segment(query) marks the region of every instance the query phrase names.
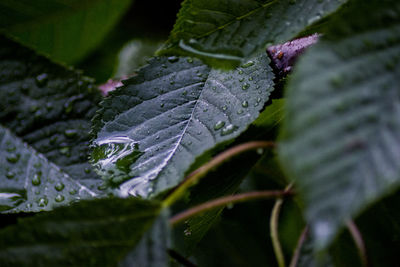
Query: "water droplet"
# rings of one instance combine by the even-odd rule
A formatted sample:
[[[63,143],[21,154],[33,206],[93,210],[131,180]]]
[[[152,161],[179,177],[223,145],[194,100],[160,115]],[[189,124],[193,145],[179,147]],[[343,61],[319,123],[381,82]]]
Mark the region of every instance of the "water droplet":
[[[190,229],[188,228],[184,230],[184,235],[186,236],[190,236],[192,233]]]
[[[243,76],[242,78],[239,79],[239,82],[243,82],[244,80]]]
[[[20,154],[18,153],[15,153],[11,154],[11,155],[7,157],[7,161],[14,164],[18,162],[20,158]]]
[[[9,179],[11,179],[15,177],[15,173],[13,171],[9,171],[6,173],[6,177]]]
[[[222,108],[222,110],[226,111],[227,110],[227,106],[225,104]]]
[[[239,115],[243,113],[243,111],[244,110],[240,109],[237,111],[237,115],[238,113]]]
[[[162,104],[161,102],[160,107],[163,108],[165,104],[163,102]]]
[[[193,63],[193,59],[190,57],[189,57],[186,59],[188,63]]]
[[[260,103],[262,99],[260,98],[262,97],[258,97],[257,99],[257,103]]]
[[[6,150],[8,152],[14,152],[16,149],[17,148],[13,145],[11,145],[7,147]]]
[[[243,70],[240,70],[239,69],[238,74],[243,74]]]
[[[254,61],[250,61],[241,66],[244,68],[247,68],[253,66],[255,64]]]
[[[247,108],[248,106],[248,100],[247,102],[246,100],[242,102],[242,107],[243,107]]]
[[[182,93],[183,96],[186,96],[187,95],[187,91],[185,89]]]
[[[247,79],[250,81],[254,80],[253,79],[253,77],[251,76]]]
[[[214,130],[220,130],[221,128],[225,126],[225,121],[218,121],[214,126]]]
[[[45,207],[48,203],[48,199],[44,197],[42,198],[40,198],[38,202],[39,207]]]
[[[167,65],[166,64],[162,64],[161,67],[163,68],[167,68]]]
[[[75,195],[77,192],[77,190],[73,189],[72,188],[69,192],[70,195]]]
[[[91,169],[88,167],[84,169],[84,172],[88,174],[91,172]]]
[[[237,128],[238,127],[232,124],[230,124],[228,125],[222,129],[221,134],[221,136],[227,135],[233,133]]]
[[[59,182],[53,187],[58,191],[62,191],[64,189],[65,185],[63,183]]]
[[[13,191],[9,192],[1,192],[0,195],[0,211],[4,211],[12,209],[16,207],[26,200],[26,192],[24,191]]]
[[[246,84],[243,84],[242,88],[243,90],[247,90],[250,86],[248,83],[244,83]]]
[[[45,73],[38,75],[35,80],[37,85],[40,87],[42,87],[46,85],[48,80],[48,75]]]
[[[41,172],[36,173],[33,177],[31,182],[32,184],[32,185],[36,186],[40,185],[41,181],[41,174],[42,176]]]
[[[180,59],[176,56],[170,56],[169,58],[168,56],[168,61],[172,63],[176,62]]]
[[[309,25],[314,23],[320,19],[322,17],[319,15],[315,15],[317,16],[312,17],[307,21]]]
[[[65,200],[63,199],[65,199],[63,195],[58,194],[55,198],[56,203],[57,202],[61,202]]]
[[[73,129],[68,129],[64,131],[64,135],[68,138],[73,138],[77,136],[77,130]]]
[[[59,149],[60,154],[64,155],[68,157],[70,157],[71,153],[70,155],[70,148],[68,147],[63,147]]]

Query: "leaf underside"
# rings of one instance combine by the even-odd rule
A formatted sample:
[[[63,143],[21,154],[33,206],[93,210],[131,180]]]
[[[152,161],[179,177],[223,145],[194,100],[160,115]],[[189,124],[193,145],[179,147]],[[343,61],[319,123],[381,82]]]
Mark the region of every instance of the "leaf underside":
[[[328,28],[325,39],[307,52],[298,64],[288,85],[285,120],[281,142],[279,148],[281,160],[289,177],[295,179],[300,195],[306,204],[306,217],[311,227],[317,250],[325,248],[331,242],[338,230],[346,220],[354,216],[373,202],[396,189],[400,183],[400,86],[400,5],[398,1],[370,1],[367,5],[360,1],[354,1]]]
[[[86,1],[74,0],[60,0],[56,1],[48,0],[40,0],[36,1],[24,0],[15,1],[11,0],[2,0],[0,3],[0,30],[10,36],[22,43],[35,49],[35,50],[48,55],[54,60],[69,63],[73,63],[80,59],[97,46],[104,37],[112,28],[129,5],[132,0],[90,0]]]
[[[219,67],[229,67],[236,66],[242,61],[247,59],[264,50],[267,44],[281,43],[295,37],[308,26],[337,10],[345,1],[327,1],[305,0],[300,1],[286,0],[240,0],[186,0],[183,4],[176,23],[167,44],[160,53],[166,53],[197,56],[209,64]]]
[[[229,72],[211,69],[199,61],[190,58],[162,57],[153,59],[150,64],[139,71],[137,76],[125,81],[125,86],[118,89],[102,103],[102,108],[95,120],[93,130],[96,135],[92,157],[99,174],[107,178],[109,182],[119,186],[120,195],[129,195],[153,196],[178,184],[183,178],[185,172],[199,155],[221,143],[231,140],[243,132],[258,115],[273,88],[273,74],[268,64],[270,60],[263,54],[239,68]]]
[[[91,80],[83,76],[79,72],[66,69],[51,62],[47,59],[36,55],[30,50],[0,36],[0,124],[7,128],[14,134],[20,138],[49,161],[61,168],[67,175],[91,190],[101,194],[97,188],[101,181],[88,162],[88,148],[91,119],[97,109],[97,104],[101,98],[100,94],[94,87]],[[0,178],[0,188],[9,180],[3,174]],[[6,152],[2,151],[1,157],[7,157]]]

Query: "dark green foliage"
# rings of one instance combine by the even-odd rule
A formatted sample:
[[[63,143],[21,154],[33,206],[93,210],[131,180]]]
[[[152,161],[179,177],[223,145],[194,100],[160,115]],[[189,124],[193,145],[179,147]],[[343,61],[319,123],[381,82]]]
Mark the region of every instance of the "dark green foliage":
[[[38,215],[33,218],[26,219],[16,225],[0,230],[0,261],[3,266],[115,266],[116,262],[124,257],[139,241],[144,232],[150,228],[160,211],[160,203],[135,199],[120,200],[118,198],[88,202],[83,201],[68,208],[60,208],[48,213]],[[157,222],[153,230],[156,231],[159,226]],[[148,237],[144,238],[145,245]]]
[[[75,63],[89,52],[94,49],[110,30],[130,4],[132,0],[60,0],[56,1],[48,0],[21,0],[17,1],[9,0],[2,0],[0,4],[0,30],[20,42],[37,50],[44,54],[49,55],[56,61],[68,63]]]
[[[399,106],[400,82],[400,4],[396,1],[370,1],[367,5],[354,0],[328,27],[327,38],[309,50],[299,63],[288,85],[286,108],[286,119],[280,146],[281,158],[289,177],[295,180],[298,190],[306,205],[306,218],[310,225],[317,249],[326,248],[344,222],[384,195],[393,191],[400,183],[399,166],[400,144],[398,138],[400,134]],[[362,14],[371,13],[367,18]]]
[[[247,60],[259,52],[265,50],[267,44],[283,42],[294,37],[305,28],[333,12],[347,0],[322,1],[310,0],[256,0],[186,0],[183,4],[176,23],[169,39],[162,53],[179,54],[195,56],[214,66],[223,67],[237,66],[240,62]]]
[[[89,153],[88,152],[89,132],[92,118],[97,108],[97,104],[100,99],[100,94],[94,86],[92,80],[84,76],[79,72],[67,69],[51,62],[46,58],[35,55],[32,51],[0,36],[0,123],[9,129],[49,160],[61,168],[72,178],[79,181],[92,190],[98,191],[99,179],[87,161]]]

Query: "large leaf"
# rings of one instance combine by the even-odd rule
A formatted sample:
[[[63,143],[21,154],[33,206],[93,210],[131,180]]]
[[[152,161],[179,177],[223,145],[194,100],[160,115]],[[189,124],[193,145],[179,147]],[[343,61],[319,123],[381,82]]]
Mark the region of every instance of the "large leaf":
[[[150,228],[160,211],[160,205],[156,202],[151,202],[135,199],[108,199],[88,202],[81,202],[68,208],[64,207],[48,213],[36,215],[32,218],[21,220],[18,224],[6,228],[0,231],[0,261],[3,266],[114,266],[130,252],[140,240],[142,235]]]
[[[128,7],[132,0],[89,0],[85,1],[75,0],[60,0],[56,1],[48,0],[21,0],[17,1],[9,0],[2,0],[0,3],[0,30],[6,33],[26,45],[30,46],[43,53],[50,55],[52,59],[63,62],[72,63],[77,61],[98,45]]]
[[[400,118],[400,2],[392,0],[365,2],[357,0],[330,24],[325,39],[307,52],[298,65],[288,86],[284,129],[279,149],[282,163],[289,177],[295,180],[298,190],[306,205],[306,218],[310,225],[317,250],[326,247],[346,220],[357,214],[373,202],[400,186]]]
[[[91,80],[83,76],[78,72],[66,69],[53,63],[46,59],[36,55],[31,51],[0,36],[0,124],[6,127],[59,167],[63,169],[70,177],[77,179],[92,190],[98,191],[96,187],[101,180],[91,169],[90,165],[87,161],[90,124],[90,120],[97,109],[97,104],[101,97],[98,91],[94,88]],[[3,181],[6,177],[0,177]]]
[[[279,43],[291,39],[308,26],[333,12],[345,2],[345,0],[331,1],[307,0],[230,0],[186,0],[183,4],[176,23],[163,53],[177,53],[185,55],[194,55],[201,58],[206,62],[219,67],[234,66],[258,52],[265,49],[266,45],[270,43]]]
[[[233,139],[246,129],[249,124],[257,117],[272,90],[273,76],[267,56],[263,54],[238,69],[227,72],[211,69],[199,61],[190,58],[166,57],[156,58],[147,66],[140,70],[137,76],[125,81],[126,86],[116,91],[102,105],[102,109],[94,122],[94,131],[97,135],[92,156],[94,164],[98,167],[98,173],[111,183],[118,185],[120,195],[138,195],[145,196],[154,195],[174,186],[182,180],[185,172],[199,155],[220,143]]]
[[[64,205],[83,198],[91,198],[96,196],[96,194],[64,173],[55,165],[49,162],[45,157],[23,143],[20,139],[13,135],[6,129],[0,126],[0,163],[2,167],[0,170],[0,212],[18,212],[22,211],[29,212],[44,210],[50,210],[57,206]]]

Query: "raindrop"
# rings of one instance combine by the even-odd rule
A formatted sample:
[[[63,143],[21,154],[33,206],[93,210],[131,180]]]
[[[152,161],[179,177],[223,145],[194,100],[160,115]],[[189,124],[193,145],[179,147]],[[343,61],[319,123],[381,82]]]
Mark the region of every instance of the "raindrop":
[[[40,198],[38,202],[39,207],[45,207],[48,203],[48,199],[44,197],[42,198]]]
[[[6,177],[9,179],[11,179],[15,177],[15,173],[12,171],[10,171],[6,173]]]
[[[65,199],[63,195],[58,194],[55,199],[56,202],[61,202],[65,200],[63,199]]]
[[[58,191],[62,191],[64,189],[65,185],[63,183],[59,182],[53,187]]]
[[[309,25],[314,23],[320,19],[322,17],[319,15],[315,15],[317,16],[312,17],[307,21]]]
[[[193,59],[190,57],[188,57],[187,60],[188,63],[193,63]]]
[[[254,80],[253,79],[253,77],[251,76],[247,79],[250,81]]]
[[[168,61],[172,63],[176,62],[180,59],[176,56],[170,56],[169,58],[168,56]]]
[[[88,174],[91,172],[91,169],[88,167],[84,169],[84,172]]]
[[[222,110],[226,111],[227,110],[227,106],[225,104],[222,108]]]
[[[241,66],[244,68],[247,68],[253,66],[255,64],[254,61],[250,61]]]
[[[68,129],[64,131],[64,135],[68,138],[75,138],[73,137],[77,136],[77,130],[73,129]]]
[[[247,108],[248,106],[248,100],[247,102],[246,100],[242,102],[242,107]]]
[[[192,233],[190,229],[188,228],[184,230],[184,235],[186,236],[190,236]]]
[[[48,75],[45,73],[38,75],[35,80],[37,85],[40,87],[42,87],[46,85],[48,80]]]
[[[4,211],[9,210],[16,207],[26,200],[25,198],[25,194],[20,192],[1,192],[0,195],[0,211]]]
[[[237,115],[238,113],[239,115],[243,113],[243,111],[244,110],[240,109],[237,111]]]
[[[225,121],[218,121],[214,126],[214,130],[220,130],[221,128],[225,126]]]
[[[11,154],[11,155],[7,157],[7,161],[14,164],[18,162],[20,158],[20,154],[18,153],[15,153]]]
[[[244,80],[244,78],[240,78],[239,81],[239,82],[243,82]]]
[[[42,176],[41,172],[36,173],[33,177],[31,182],[32,184],[32,185],[36,186],[40,185],[41,181],[41,174]]]
[[[228,125],[222,129],[221,134],[221,136],[227,135],[233,133],[237,128],[238,127],[232,124],[230,124]]]
[[[70,148],[68,147],[63,147],[59,149],[60,154],[64,155],[68,157],[70,157]]]
[[[242,88],[243,90],[247,90],[250,86],[248,83],[244,83],[246,84],[243,84]]]
[[[163,102],[162,104],[161,102],[160,107],[163,108],[165,104]]]
[[[69,192],[70,195],[75,195],[77,192],[77,190],[73,189],[72,188]]]
[[[238,72],[239,74],[243,74],[243,70],[239,70]]]

